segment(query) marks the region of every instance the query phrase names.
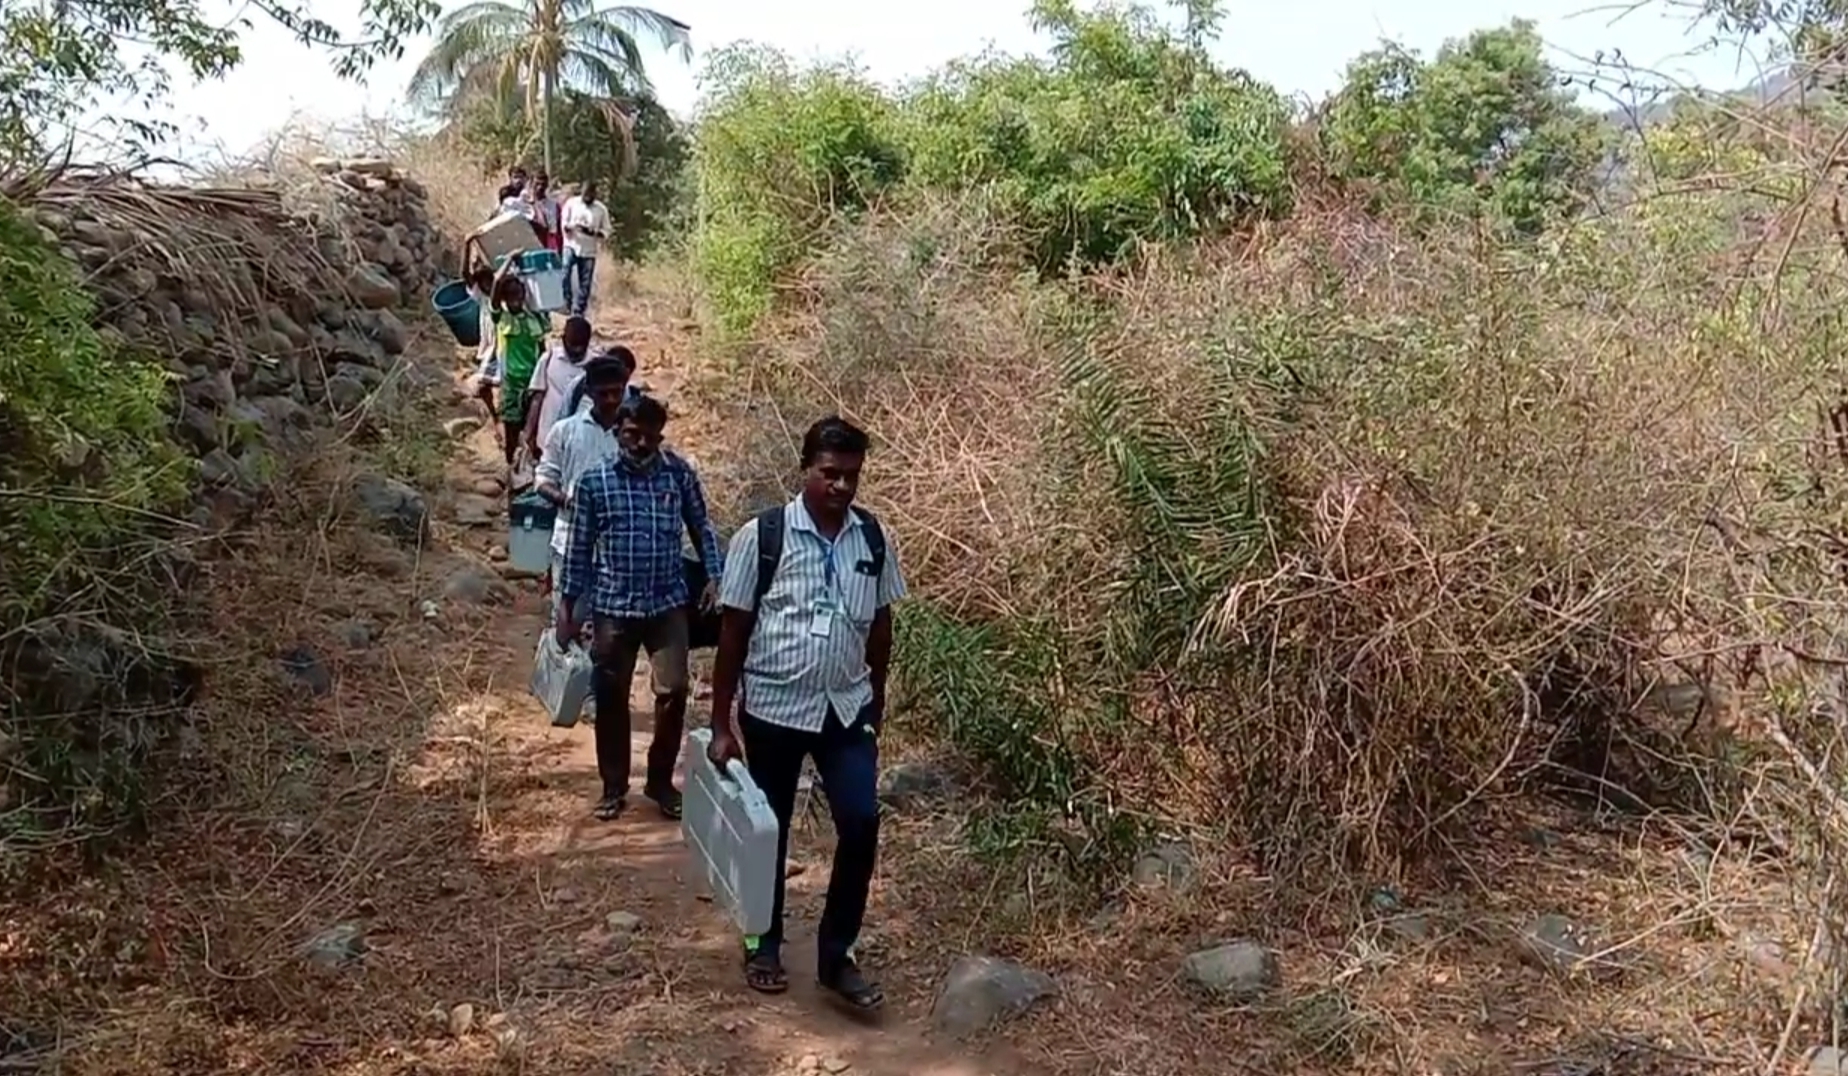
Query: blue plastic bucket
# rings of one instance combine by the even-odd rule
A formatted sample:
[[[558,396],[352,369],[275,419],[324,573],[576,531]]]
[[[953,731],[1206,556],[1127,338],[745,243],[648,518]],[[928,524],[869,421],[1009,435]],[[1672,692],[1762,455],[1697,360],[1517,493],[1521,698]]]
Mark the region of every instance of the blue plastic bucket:
[[[480,311],[478,302],[470,293],[466,284],[461,281],[453,281],[440,286],[432,296],[432,306],[448,327],[458,344],[467,347],[477,347],[480,343]]]

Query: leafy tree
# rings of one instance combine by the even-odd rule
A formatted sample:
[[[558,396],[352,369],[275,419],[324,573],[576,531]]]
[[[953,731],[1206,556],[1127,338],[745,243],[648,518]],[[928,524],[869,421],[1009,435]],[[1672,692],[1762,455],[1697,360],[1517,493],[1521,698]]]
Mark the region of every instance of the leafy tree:
[[[1217,5],[1205,0],[1187,3],[1183,32],[1174,33],[1147,8],[1129,7],[1081,13],[1070,0],[1040,0],[1031,11],[1036,26],[1052,38],[1051,59],[989,59],[955,66],[924,85],[907,103],[912,180],[941,187],[991,190],[1029,230],[1042,270],[1059,271],[1069,259],[1092,263],[1114,260],[1138,243],[1198,236],[1287,208],[1290,199],[1284,139],[1289,119],[1288,105],[1276,92],[1238,71],[1220,69],[1204,50],[1220,19]]]
[[[154,101],[169,90],[168,59],[197,80],[220,77],[242,62],[241,35],[255,24],[253,16],[242,14],[227,22],[219,12],[203,12],[199,0],[62,0],[57,4],[0,3],[0,161],[11,167],[44,152],[82,111],[100,96]],[[310,13],[310,4],[279,0],[255,0],[239,9],[281,24],[305,44],[332,50],[334,70],[344,78],[362,78],[379,59],[402,56],[405,39],[425,30],[440,11],[438,0],[361,0],[358,32],[349,34]],[[158,137],[165,125],[127,123],[130,133],[146,142]],[[140,59],[125,56],[120,46],[127,41],[147,51]]]
[[[1351,64],[1343,87],[1329,104],[1320,131],[1337,179],[1382,181],[1422,208],[1481,209],[1525,232],[1537,231],[1551,215],[1578,207],[1593,189],[1611,134],[1594,114],[1578,106],[1541,55],[1541,41],[1530,22],[1517,21],[1506,27],[1474,33],[1464,40],[1447,43],[1431,62],[1393,44],[1364,55]]]
[[[410,97],[435,105],[453,104],[470,90],[489,90],[502,97],[517,90],[523,98],[526,116],[541,132],[547,171],[553,170],[553,152],[550,104],[555,93],[570,88],[614,100],[648,92],[649,86],[636,33],[651,33],[664,48],[691,59],[690,26],[650,8],[627,6],[595,7],[593,0],[476,0],[446,14],[439,25],[437,43],[411,76]]]

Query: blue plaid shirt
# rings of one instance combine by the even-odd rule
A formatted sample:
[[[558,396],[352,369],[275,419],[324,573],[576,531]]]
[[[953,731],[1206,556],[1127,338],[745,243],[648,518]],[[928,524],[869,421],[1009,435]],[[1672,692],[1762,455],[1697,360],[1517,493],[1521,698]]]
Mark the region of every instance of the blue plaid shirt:
[[[640,472],[614,456],[595,466],[579,479],[573,497],[573,521],[560,584],[560,596],[574,603],[574,614],[626,618],[649,618],[688,604],[689,597],[682,560],[682,532],[692,535],[710,579],[722,578],[722,559],[700,481],[691,467],[678,456],[664,450],[654,465]],[[580,600],[589,594],[588,610]]]

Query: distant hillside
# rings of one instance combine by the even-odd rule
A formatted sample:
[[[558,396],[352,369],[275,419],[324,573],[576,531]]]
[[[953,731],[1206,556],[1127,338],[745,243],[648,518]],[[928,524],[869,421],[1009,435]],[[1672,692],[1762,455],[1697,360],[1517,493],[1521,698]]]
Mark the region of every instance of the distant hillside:
[[[1715,93],[1697,90],[1662,95],[1654,99],[1608,109],[1603,114],[1608,121],[1626,129],[1637,129],[1660,123],[1668,119],[1681,102],[1688,99],[1733,100],[1749,105],[1794,104],[1803,97],[1798,87],[1804,76],[1794,67],[1785,67],[1736,90]],[[1813,95],[1820,86],[1842,81],[1845,72],[1838,70],[1812,78],[1808,92]]]

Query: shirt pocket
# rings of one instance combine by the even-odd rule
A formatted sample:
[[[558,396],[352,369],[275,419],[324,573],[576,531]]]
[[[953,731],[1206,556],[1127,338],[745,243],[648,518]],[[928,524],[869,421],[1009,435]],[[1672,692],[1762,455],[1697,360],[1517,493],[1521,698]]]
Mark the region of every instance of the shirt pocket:
[[[682,526],[682,505],[680,491],[675,487],[671,485],[654,494],[655,502],[653,515],[656,527],[663,536],[677,538]]]
[[[877,577],[862,572],[850,565],[842,577],[842,597],[846,615],[859,629],[864,630],[870,626],[877,613]]]

